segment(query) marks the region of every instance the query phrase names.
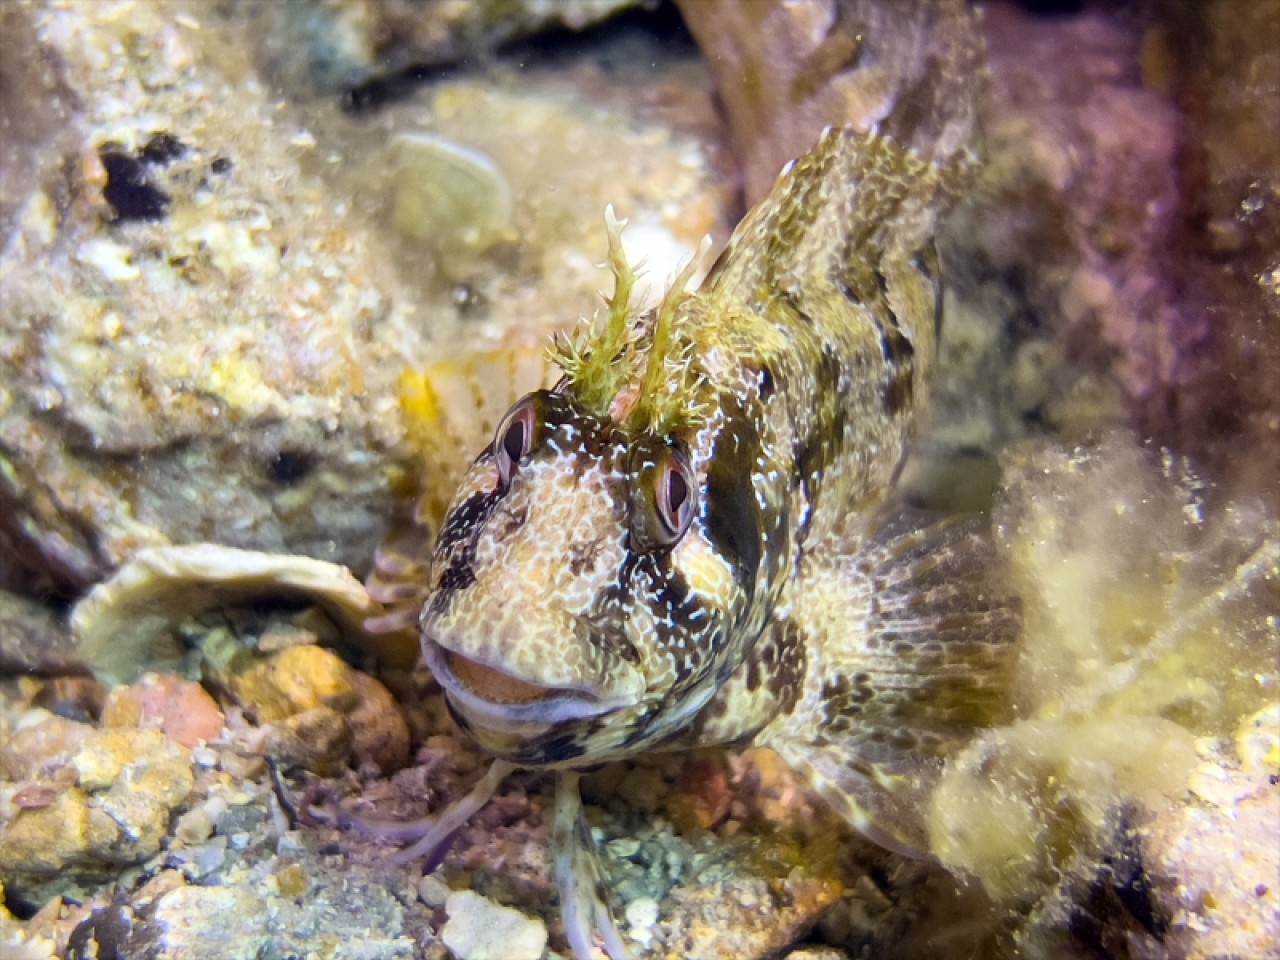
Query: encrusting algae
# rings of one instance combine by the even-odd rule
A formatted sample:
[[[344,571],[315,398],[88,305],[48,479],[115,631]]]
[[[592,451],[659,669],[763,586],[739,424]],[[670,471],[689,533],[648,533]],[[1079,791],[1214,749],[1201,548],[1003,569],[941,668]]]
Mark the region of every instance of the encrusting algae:
[[[1087,900],[1102,937],[1125,937],[1163,955],[1204,955],[1196,931],[1237,928],[1230,934],[1249,946],[1238,955],[1264,955],[1280,926],[1266,883],[1227,919],[1217,917],[1212,901],[1234,899],[1232,876],[1263,878],[1280,868],[1275,832],[1280,828],[1280,726],[1275,722],[1280,684],[1280,526],[1261,503],[1222,497],[1177,460],[1115,435],[1089,449],[1031,448],[1010,453],[995,516],[1014,583],[1025,604],[1026,635],[1012,690],[1017,720],[982,734],[950,762],[929,804],[933,850],[945,866],[979,878],[988,893],[1019,919],[995,956],[1067,955],[1086,946],[1079,931]],[[1167,836],[1175,827],[1193,834],[1222,816],[1239,816],[1237,835],[1218,835],[1193,857],[1170,848]],[[1105,908],[1094,901],[1100,891],[1120,890]],[[1190,884],[1181,871],[1214,878]],[[1232,798],[1222,810],[1227,782]]]

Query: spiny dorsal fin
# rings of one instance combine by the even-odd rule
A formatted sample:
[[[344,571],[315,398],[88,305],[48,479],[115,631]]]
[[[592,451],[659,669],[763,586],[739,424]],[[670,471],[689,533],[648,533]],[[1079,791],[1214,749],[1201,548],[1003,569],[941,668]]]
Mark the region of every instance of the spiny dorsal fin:
[[[862,132],[846,127],[825,129],[814,149],[785,167],[772,191],[740,224],[703,287],[714,297],[753,304],[778,292],[798,290],[815,277],[828,277],[854,288],[866,285],[865,273],[887,254],[911,253],[926,246],[935,231],[937,219],[950,207],[952,194],[966,181],[973,161],[967,154],[953,159],[943,168],[875,131]]]

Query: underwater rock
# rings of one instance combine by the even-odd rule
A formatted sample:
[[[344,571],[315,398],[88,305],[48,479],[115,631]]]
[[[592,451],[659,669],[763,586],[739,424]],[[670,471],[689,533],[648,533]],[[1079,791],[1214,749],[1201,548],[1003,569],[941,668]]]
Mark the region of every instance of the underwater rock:
[[[107,880],[125,866],[140,863],[159,851],[168,834],[170,815],[184,802],[194,785],[190,753],[157,730],[90,731],[80,746],[46,781],[54,788],[46,803],[20,810],[0,824],[0,865],[9,893],[20,902],[37,905],[53,895],[83,899],[85,888]]]
[[[641,4],[639,0],[475,0],[458,4],[428,0],[338,0],[319,4],[295,1],[266,5],[249,0],[238,0],[239,14],[253,18],[258,61],[267,79],[299,96],[340,91],[353,85],[368,84],[350,94],[353,106],[364,107],[393,92],[380,90],[379,78],[394,90],[394,79],[400,72],[485,58],[503,43],[550,29],[582,30],[623,10]]]
[[[333,654],[317,646],[297,646],[283,649],[266,660],[221,680],[240,704],[250,710],[254,719],[261,723],[272,723],[312,709],[325,708],[344,713],[355,707],[357,696],[349,678],[349,667]]]
[[[271,729],[270,751],[287,767],[299,767],[327,776],[338,776],[351,760],[357,766],[367,762],[386,775],[394,772],[408,763],[409,729],[400,709],[386,688],[374,678],[351,668],[331,652],[315,645],[290,646],[259,662],[242,665],[233,673],[215,678],[252,720]]]
[[[738,0],[677,0],[677,6],[714,74],[743,174],[747,207],[769,191],[783,165],[805,151],[826,125],[877,128],[942,163],[974,146],[976,117],[974,96],[982,49],[970,11],[958,0],[913,0],[885,3],[874,0],[816,0],[743,3]]]
[[[115,825],[105,816],[92,817],[86,793],[73,787],[58,792],[51,803],[21,813],[0,830],[0,869],[4,870],[8,893],[20,903],[37,904],[51,896],[83,896],[82,883],[103,882],[114,871],[93,854],[108,846],[119,836]],[[87,870],[89,863],[97,863],[97,870]]]
[[[412,297],[403,293],[382,244],[305,168],[316,141],[279,111],[253,75],[238,28],[203,5],[143,0],[128,6],[45,2],[4,7],[0,40],[59,93],[51,105],[23,84],[0,86],[0,108],[10,120],[9,151],[26,159],[6,185],[26,192],[5,197],[7,230],[0,253],[0,529],[14,549],[6,561],[32,568],[69,593],[99,580],[141,547],[197,540],[292,551],[358,565],[366,564],[394,506],[393,485],[400,429],[394,386],[407,354],[424,355],[429,336]],[[57,124],[35,116],[53,109]]]
[[[669,919],[664,917],[664,940],[679,955],[704,957],[710,960],[733,960],[744,957],[769,957],[800,939],[816,923],[822,912],[839,898],[842,888],[801,863],[797,863],[791,876],[765,879],[751,869],[743,870],[723,864],[699,872],[694,883],[674,889],[667,908]]]
[[[33,780],[43,775],[52,773],[67,763],[81,748],[93,732],[93,726],[40,710],[22,709],[16,717],[8,718],[0,729],[5,735],[0,744],[0,775],[11,781]]]
[[[1184,285],[1201,299],[1216,328],[1211,360],[1205,375],[1173,410],[1151,409],[1148,417],[1165,441],[1207,449],[1221,470],[1280,505],[1280,379],[1274,375],[1280,363],[1280,159],[1275,146],[1280,136],[1280,52],[1275,39],[1280,29],[1280,1],[1262,0],[1247,4],[1219,0],[1202,4],[1164,3],[1168,13],[1160,39],[1183,67],[1171,81],[1188,114],[1188,174],[1183,181],[1188,223],[1193,226]]]
[[[547,928],[541,919],[529,917],[470,891],[463,890],[450,893],[443,907],[448,917],[441,931],[441,939],[460,960],[495,960],[500,957],[506,960],[540,960],[547,941]]]
[[[988,314],[1004,314],[1019,361],[1003,373],[1003,402],[1026,424],[1006,427],[1013,435],[1047,430],[1080,441],[1098,429],[1141,420],[1143,410],[1167,400],[1204,373],[1211,321],[1178,284],[1182,210],[1178,170],[1182,123],[1176,104],[1166,93],[1144,84],[1139,32],[1132,24],[1098,10],[1068,17],[1037,18],[1009,3],[997,3],[983,17],[990,77],[982,109],[987,159],[971,200],[954,224],[955,261],[977,289],[961,292]]]
[[[1280,954],[1280,776],[1280,707],[1274,706],[1244,721],[1241,734],[1255,735],[1263,722],[1270,742],[1270,761],[1265,767],[1249,769],[1248,755],[1209,749],[1193,774],[1190,785],[1193,795],[1183,804],[1164,810],[1145,831],[1145,862],[1155,900],[1170,919],[1169,943],[1189,960],[1233,956],[1275,959]]]
[[[306,554],[364,570],[403,497],[435,486],[405,449],[397,386],[403,369],[494,348],[514,327],[543,336],[597,307],[605,202],[679,249],[692,249],[709,229],[723,234],[723,187],[702,142],[641,114],[650,87],[628,88],[596,73],[612,103],[596,101],[558,77],[459,80],[394,105],[371,126],[331,108],[305,111],[272,101],[245,56],[256,5],[238,5],[213,18],[205,5],[141,0],[118,18],[109,6],[44,3],[4,8],[7,47],[30,54],[66,93],[64,123],[29,115],[50,106],[43,86],[4,106],[14,132],[33,139],[5,147],[33,158],[16,180],[0,271],[0,543],[13,545],[5,580],[22,583],[32,571],[70,595],[103,578],[141,547],[199,541]],[[395,165],[390,145],[399,132],[421,132],[491,157],[510,184],[517,244],[502,243],[446,275],[422,247],[394,234],[389,206]],[[150,188],[167,196],[161,219],[119,217],[146,206]],[[706,90],[682,95],[707,107]]]
[[[261,902],[248,891],[232,887],[182,886],[159,897],[149,912],[136,938],[135,950],[157,960],[242,960],[252,960],[261,956],[270,941],[268,934],[268,916]]]
[[[291,714],[263,727],[266,734],[265,745],[268,754],[284,769],[290,771],[307,771],[323,777],[339,777],[347,770],[353,742],[352,731],[343,713],[329,707],[316,707]]]
[[[0,590],[0,673],[16,674],[57,675],[84,673],[86,667],[76,653],[67,626],[51,609],[31,599]]]
[[[651,102],[662,96],[709,115],[709,92],[693,83],[624,82],[593,68],[569,63],[562,74],[500,74],[490,81],[464,77],[424,89],[416,98],[389,107],[379,117],[391,134],[373,144],[367,130],[346,118],[328,130],[324,144],[347,151],[351,162],[339,170],[339,181],[366,209],[375,210],[397,242],[395,259],[402,276],[415,284],[434,315],[457,314],[456,336],[438,351],[412,359],[398,390],[410,445],[423,464],[418,476],[428,522],[439,518],[464,469],[514,401],[530,390],[551,386],[561,374],[545,354],[548,338],[598,310],[611,282],[599,261],[607,246],[604,211],[610,203],[628,221],[633,253],[644,258],[639,288],[660,293],[708,232],[724,238],[728,190],[712,161],[711,138],[700,126],[695,135],[656,114]],[[419,142],[423,137],[449,151],[487,158],[510,195],[511,207],[500,241],[481,251],[450,237],[455,226],[427,213],[417,226],[428,238],[414,241],[395,231],[397,183],[403,178],[395,148],[397,141]],[[369,144],[363,152],[350,148],[353,137]]]
[[[347,715],[352,731],[352,763],[357,769],[367,763],[388,776],[408,765],[410,754],[410,732],[407,721],[395,699],[384,685],[364,672],[351,669],[349,679],[358,699],[357,706]]]
[[[659,96],[688,101],[709,113],[706,89],[623,83],[586,67],[566,66],[566,76],[499,73],[492,81],[464,77],[424,89],[418,97],[388,109],[381,120],[390,133],[376,148],[354,157],[347,173],[358,201],[380,210],[400,243],[397,254],[402,276],[427,288],[444,283],[462,320],[462,334],[487,333],[473,348],[490,349],[533,335],[544,338],[598,309],[611,278],[599,267],[607,242],[603,211],[609,204],[642,235],[663,238],[682,263],[709,231],[725,238],[726,187],[711,161],[707,130],[688,132],[668,123],[648,103]],[[431,168],[457,163],[444,197],[493,208],[488,248],[479,252],[452,235],[462,226],[431,206],[420,207],[412,225],[428,242],[405,239],[396,228],[398,199],[413,194],[404,187]],[[670,252],[643,264],[649,282],[663,288],[673,273]],[[332,137],[369,136],[349,120],[329,132]],[[468,198],[478,180],[493,196]],[[649,253],[662,248],[660,242],[650,242]],[[510,210],[499,194],[509,194]]]
[[[1078,15],[1037,18],[1015,3],[991,3],[983,20],[991,78],[982,110],[988,162],[971,202],[954,223],[958,262],[984,293],[957,286],[986,315],[1003,315],[1021,373],[1001,390],[1026,423],[1005,428],[1008,436],[1045,429],[1080,441],[1096,430],[1124,424],[1171,447],[1280,504],[1273,479],[1280,466],[1280,392],[1268,371],[1280,361],[1280,289],[1273,267],[1280,244],[1280,177],[1273,147],[1280,125],[1275,92],[1280,72],[1274,41],[1280,4],[1190,3],[1168,0],[1124,17],[1094,4]]]

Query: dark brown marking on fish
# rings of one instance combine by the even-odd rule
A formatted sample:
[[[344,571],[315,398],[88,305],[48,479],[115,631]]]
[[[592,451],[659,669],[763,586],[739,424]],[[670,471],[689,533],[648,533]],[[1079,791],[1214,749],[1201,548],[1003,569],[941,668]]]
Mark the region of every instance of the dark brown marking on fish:
[[[840,393],[841,367],[840,358],[831,344],[824,344],[815,379],[818,396],[823,398],[816,411],[817,416],[794,450],[795,468],[793,483],[801,489],[807,508],[797,531],[797,543],[802,547],[808,535],[810,523],[820,498],[824,472],[842,452],[848,410]]]
[[[758,393],[759,399],[763,402],[768,400],[774,393],[776,386],[774,376],[772,371],[768,365],[762,365],[758,373]]]
[[[779,713],[790,713],[801,695],[807,663],[807,648],[808,640],[799,626],[791,621],[785,621],[776,630],[776,639],[772,647],[775,661],[769,674],[768,681],[770,691],[779,705]]]
[[[934,314],[934,337],[940,339],[944,313],[944,285],[940,274],[938,253],[934,242],[930,241],[926,247],[912,258],[912,266],[923,276],[935,293]]]
[[[763,519],[752,482],[752,473],[758,452],[759,438],[752,419],[737,401],[726,404],[726,422],[717,440],[707,473],[704,513],[707,536],[719,554],[730,563],[748,595],[753,594],[762,554]]]

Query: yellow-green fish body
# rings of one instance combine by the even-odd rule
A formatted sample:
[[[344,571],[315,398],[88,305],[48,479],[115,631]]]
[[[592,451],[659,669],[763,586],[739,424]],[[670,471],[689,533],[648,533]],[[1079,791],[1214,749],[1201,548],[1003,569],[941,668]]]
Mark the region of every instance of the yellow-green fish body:
[[[421,625],[424,654],[462,728],[499,759],[483,795],[513,766],[564,770],[558,794],[557,859],[573,949],[584,954],[591,926],[603,930],[612,955],[623,950],[600,905],[599,873],[583,845],[574,769],[643,752],[755,738],[775,748],[856,826],[886,845],[908,852],[928,849],[917,801],[947,748],[997,710],[1019,623],[1017,603],[995,584],[985,539],[971,527],[947,522],[920,529],[909,514],[883,505],[921,409],[936,354],[941,302],[933,233],[958,166],[944,169],[876,134],[833,128],[781,176],[775,189],[745,220],[699,290],[687,291],[682,276],[658,310],[636,317],[627,309],[631,278],[611,221],[616,290],[605,325],[554,351],[566,374],[554,389],[533,392],[515,405],[461,483],[438,537]]]

